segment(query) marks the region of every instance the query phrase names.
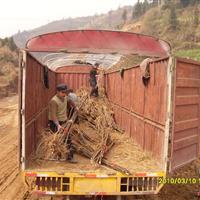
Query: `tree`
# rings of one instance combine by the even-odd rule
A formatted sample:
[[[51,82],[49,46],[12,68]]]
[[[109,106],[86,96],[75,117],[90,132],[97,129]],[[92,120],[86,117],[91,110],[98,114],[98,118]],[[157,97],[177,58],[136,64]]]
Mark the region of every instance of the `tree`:
[[[132,19],[137,18],[142,15],[142,2],[141,4],[139,0],[138,1],[133,8]]]
[[[176,30],[178,25],[178,19],[177,21],[176,11],[174,6],[171,6],[170,11],[170,17],[169,22],[172,29],[172,30]]]
[[[124,24],[127,20],[127,10],[125,8],[122,14],[122,18],[124,22]]]
[[[108,19],[109,27],[112,27],[112,13],[113,11],[112,10],[108,12]]]
[[[148,2],[148,0],[143,0],[145,1],[141,4],[142,11],[141,11],[143,15],[150,7],[149,5],[150,5]]]
[[[199,12],[198,7],[195,7],[194,14],[194,20],[193,18],[194,22],[193,20],[194,27],[197,27],[199,24]]]
[[[170,7],[174,5],[173,4],[172,0],[163,0],[161,4],[162,5],[162,9],[165,10],[165,9],[169,9],[172,8]]]
[[[153,6],[154,4],[155,6],[159,5],[159,0],[153,0],[152,4],[153,2]]]
[[[8,38],[7,36],[6,38],[2,40],[2,46],[6,46],[7,45],[11,51],[13,51],[17,50],[17,47],[13,39],[13,37]]]
[[[183,7],[187,7],[190,3],[190,1],[188,0],[180,0],[180,2]]]

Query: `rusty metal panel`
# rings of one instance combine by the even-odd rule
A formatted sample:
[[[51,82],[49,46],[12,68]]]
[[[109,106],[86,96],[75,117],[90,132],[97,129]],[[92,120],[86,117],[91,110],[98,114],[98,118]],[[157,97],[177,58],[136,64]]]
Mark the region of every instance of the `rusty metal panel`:
[[[122,99],[121,99],[123,107],[130,110],[131,94],[130,96],[131,90],[131,75],[130,71],[132,70],[126,70],[124,73],[122,80],[122,88],[124,88],[120,91],[122,91]]]
[[[47,128],[47,123],[48,119],[47,114],[47,108],[45,109],[43,109],[32,121],[27,124],[26,125],[26,133],[25,154],[27,159],[31,154],[31,153],[35,151],[37,142],[42,131],[46,126]]]
[[[37,117],[34,123],[35,123],[35,132],[37,136],[35,139],[36,143],[35,143],[36,145],[38,141],[40,137],[39,137],[45,127],[47,127],[48,121],[48,111],[47,106]]]
[[[144,149],[144,137],[145,139],[144,132],[144,121],[140,118],[137,117],[133,115],[131,117],[131,136],[135,142],[139,145],[140,145],[141,148]]]
[[[122,112],[118,107],[117,105],[113,104],[112,106],[114,113],[114,119],[117,124],[121,127],[121,118]]]
[[[143,85],[141,71],[139,67],[135,67],[137,68],[132,68],[131,73],[130,71],[132,79],[131,80],[131,93],[130,91],[131,99],[131,111],[140,115],[143,115],[144,111],[144,98],[145,90],[144,83]]]
[[[130,136],[131,130],[131,118],[129,113],[128,113],[124,110],[122,110],[121,115],[121,127],[125,132],[128,136]]]
[[[173,170],[186,164],[198,157],[199,149],[199,143],[200,121],[200,63],[191,60],[176,58],[176,71],[174,91],[174,111],[173,122],[172,145],[170,170]]]
[[[31,154],[35,149],[36,142],[35,127],[35,123],[31,123],[31,124],[28,125],[30,126],[26,126],[25,133],[26,133],[25,140],[26,138],[25,145],[25,157],[27,161],[28,159]]]
[[[106,74],[106,91],[111,102],[114,108],[114,112],[116,121],[121,128],[125,130],[127,134],[131,136],[135,142],[139,144],[143,149],[150,152],[159,161],[164,164],[164,146],[165,139],[165,130],[167,111],[167,80],[168,58],[164,58],[153,62],[150,65],[150,74],[151,78],[147,86],[144,85],[142,79],[142,72],[139,66],[133,67],[129,69],[125,70],[123,78],[120,76],[119,71]]]
[[[163,161],[163,157],[164,157],[163,153],[164,139],[164,130],[162,130],[155,126],[151,124],[147,123],[145,123],[144,126],[144,139],[145,137],[144,144],[144,148],[147,152],[151,152],[151,153],[155,159],[162,161]]]
[[[45,88],[43,81],[43,66],[33,57],[29,54],[27,54],[26,73],[25,95],[25,124],[26,128],[25,135],[25,154],[26,158],[28,158],[30,154],[34,149],[36,144],[36,136],[38,133],[35,122],[37,120],[38,114],[42,112],[45,107],[47,107],[48,103],[51,98],[55,93],[56,83],[56,78],[55,73],[49,70],[48,69],[49,85],[49,89]],[[43,127],[44,127],[48,126],[46,122],[42,120],[40,122]]]
[[[73,72],[78,73],[88,73],[92,68],[92,66],[90,65],[73,65],[69,66],[71,65],[68,66],[58,67],[56,70],[57,73],[75,73]]]
[[[113,88],[114,92],[114,96],[115,102],[116,104],[121,106],[122,104],[122,78],[119,73],[114,73],[112,74],[114,79],[115,79],[115,84]]]
[[[89,86],[89,70],[88,72],[82,73],[67,73],[61,74],[63,73],[58,73],[56,74],[57,78],[57,84],[60,83],[65,83],[69,86],[68,87],[76,91],[77,89],[84,88],[88,88]]]
[[[142,81],[141,69],[138,67],[134,67],[125,71],[124,77],[121,77],[119,71],[111,73],[105,74],[106,91],[109,99],[112,104],[115,115],[115,119],[118,125],[128,133],[144,150],[149,150],[157,159],[162,159],[164,138],[164,122],[166,115],[166,99],[167,94],[165,90],[167,85],[166,78],[161,78],[166,76],[167,60],[164,59],[151,64],[150,68],[151,78],[149,84],[145,87]],[[37,118],[30,123],[30,127],[26,127],[29,140],[33,127],[37,129],[34,134],[38,133],[41,127],[42,127],[47,123],[46,110],[42,111],[37,117],[34,115],[42,110],[48,103],[50,99],[55,93],[55,87],[57,83],[64,82],[71,88],[75,90],[81,87],[89,87],[89,70],[81,73],[73,71],[62,73],[56,73],[49,71],[50,88],[49,90],[45,89],[41,78],[42,76],[43,68],[40,63],[34,60],[31,56],[28,60],[29,63],[27,69],[27,81],[35,84],[27,84],[26,93],[27,116],[28,122],[35,117]],[[29,148],[28,153],[32,152]],[[33,96],[37,93],[37,97]],[[34,105],[35,105],[31,107],[28,105]],[[154,113],[158,112],[157,115]],[[163,104],[165,105],[158,105]]]
[[[113,102],[114,102],[114,98],[115,100],[114,96],[114,92],[113,87],[115,84],[115,79],[114,79],[112,74],[107,74],[107,87],[106,85],[107,89],[106,92],[110,101]]]
[[[151,63],[150,66],[150,78],[151,76],[149,83],[145,89],[144,106],[144,113],[145,117],[149,119],[159,123],[163,125],[165,125],[166,118],[167,98],[167,83],[166,85],[167,79],[167,75],[166,77],[167,71],[167,60],[163,60],[163,61]]]

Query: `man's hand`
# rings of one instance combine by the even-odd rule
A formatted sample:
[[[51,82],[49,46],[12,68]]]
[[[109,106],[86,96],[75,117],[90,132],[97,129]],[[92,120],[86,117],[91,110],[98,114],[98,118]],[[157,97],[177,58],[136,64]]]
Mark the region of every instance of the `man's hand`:
[[[71,118],[69,121],[68,119],[68,123],[73,123],[73,120]]]
[[[68,132],[69,128],[64,128],[64,132],[62,132],[66,135],[68,135]]]
[[[63,128],[59,123],[57,126],[58,131],[62,130]]]
[[[78,112],[79,110],[80,109],[76,106],[75,105],[74,110]]]

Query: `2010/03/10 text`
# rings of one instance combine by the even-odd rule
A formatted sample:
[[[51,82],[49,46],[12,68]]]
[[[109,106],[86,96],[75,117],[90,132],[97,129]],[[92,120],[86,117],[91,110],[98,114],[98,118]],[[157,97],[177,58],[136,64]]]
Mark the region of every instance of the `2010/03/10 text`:
[[[161,184],[200,184],[200,178],[176,178],[178,177],[174,178],[161,177],[158,179],[158,183]]]

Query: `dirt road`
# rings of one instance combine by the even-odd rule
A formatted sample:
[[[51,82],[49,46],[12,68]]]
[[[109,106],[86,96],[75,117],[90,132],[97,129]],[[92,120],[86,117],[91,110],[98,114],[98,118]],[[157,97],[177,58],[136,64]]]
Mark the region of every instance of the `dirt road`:
[[[18,121],[17,116],[18,118],[17,111],[17,96],[12,96],[14,97],[10,97],[1,99],[0,104],[0,149],[1,147],[0,156],[0,164],[1,162],[0,171],[0,199],[2,200],[6,200],[23,199],[27,194],[27,189],[28,188],[24,187],[22,177],[19,171],[18,166],[18,134],[17,125]]]
[[[21,174],[18,167],[18,131],[17,127],[18,122],[17,105],[17,96],[0,99],[0,200],[27,200],[25,199],[34,200],[38,199],[43,200],[50,200],[50,197],[41,197],[39,198],[30,194],[27,187],[24,185]],[[149,200],[171,200],[175,199],[180,200],[190,200],[197,199],[194,194],[195,191],[200,191],[199,185],[187,185],[181,184],[183,185],[166,185],[162,190],[157,197],[151,196],[135,197],[127,198],[126,200],[138,199]],[[174,175],[177,177],[196,177],[195,168],[196,164],[200,164],[200,160],[198,160],[181,170]],[[110,200],[114,198],[104,197],[103,200]],[[76,197],[72,199],[80,200],[79,199],[83,200],[83,198]],[[56,200],[61,199],[60,197],[57,197]],[[87,200],[92,198],[86,198]],[[96,198],[97,200],[102,198]]]

